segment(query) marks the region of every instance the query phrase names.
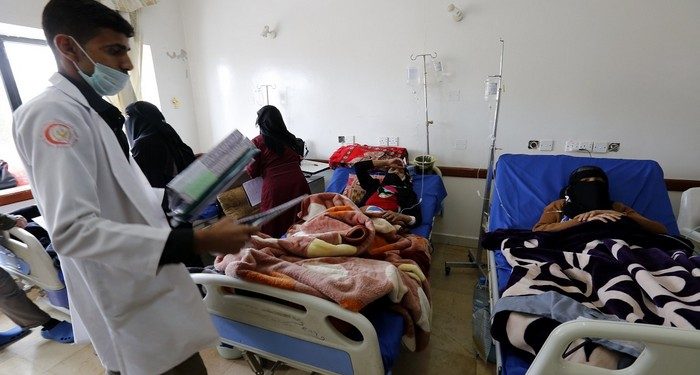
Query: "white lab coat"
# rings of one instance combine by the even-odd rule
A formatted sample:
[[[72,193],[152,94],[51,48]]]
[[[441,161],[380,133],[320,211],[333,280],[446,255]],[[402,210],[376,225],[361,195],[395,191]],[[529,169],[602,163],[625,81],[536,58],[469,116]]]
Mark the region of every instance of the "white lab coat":
[[[16,146],[28,172],[34,196],[47,225],[52,241],[61,261],[69,295],[71,316],[77,341],[90,338],[105,368],[128,375],[152,375],[167,371],[200,350],[216,342],[217,336],[196,287],[182,264],[157,266],[170,230],[157,198],[134,160],[130,158],[128,163],[112,131],[73,84],[58,73],[51,78],[53,85],[40,95],[15,111],[13,130]]]

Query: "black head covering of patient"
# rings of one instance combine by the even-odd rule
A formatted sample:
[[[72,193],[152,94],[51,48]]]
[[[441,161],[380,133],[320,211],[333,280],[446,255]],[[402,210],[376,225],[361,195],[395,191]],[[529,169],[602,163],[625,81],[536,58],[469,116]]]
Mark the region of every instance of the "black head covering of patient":
[[[126,108],[127,117],[126,124],[127,136],[132,144],[131,153],[153,186],[162,185],[167,184],[171,178],[191,164],[195,159],[192,149],[184,143],[173,127],[166,122],[164,116],[156,106],[150,103],[142,101],[137,101]],[[152,162],[157,160],[168,160],[167,166]],[[152,176],[160,176],[155,178]]]
[[[563,212],[567,217],[572,218],[580,214],[594,210],[607,210],[612,209],[612,202],[610,198],[608,177],[602,169],[596,166],[583,166],[573,171],[570,175],[568,185],[563,189],[561,194],[566,200],[563,207]],[[588,178],[597,178],[596,180],[590,181],[582,181]]]

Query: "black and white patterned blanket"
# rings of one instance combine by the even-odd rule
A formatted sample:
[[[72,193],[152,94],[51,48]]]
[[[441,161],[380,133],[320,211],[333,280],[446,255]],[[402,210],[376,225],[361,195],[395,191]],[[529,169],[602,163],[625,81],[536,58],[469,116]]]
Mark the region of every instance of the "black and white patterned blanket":
[[[623,223],[616,226],[582,225],[557,233],[547,233],[512,230],[498,231],[488,235],[485,245],[498,244],[513,270],[507,286],[494,310],[492,333],[495,339],[534,355],[554,327],[563,322],[583,317],[598,319],[619,320],[692,329],[700,329],[700,256],[690,256],[687,250],[672,238],[646,234],[634,226]],[[609,348],[635,355],[635,350],[608,345]]]

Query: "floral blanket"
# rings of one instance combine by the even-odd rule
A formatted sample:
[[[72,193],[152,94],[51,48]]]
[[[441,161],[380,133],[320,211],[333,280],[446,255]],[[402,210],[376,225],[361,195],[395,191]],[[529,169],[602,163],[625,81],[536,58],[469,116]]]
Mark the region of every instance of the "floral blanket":
[[[360,312],[371,303],[388,300],[392,309],[404,316],[405,328],[404,342],[410,350],[420,350],[426,347],[429,339],[431,310],[429,281],[426,276],[430,266],[429,243],[424,237],[399,234],[396,228],[383,219],[373,219],[366,216],[346,197],[333,193],[323,193],[310,196],[303,203],[299,216],[304,221],[291,227],[283,239],[253,236],[252,246],[238,253],[216,258],[215,267],[219,272],[246,280],[304,293],[331,300],[351,311]]]

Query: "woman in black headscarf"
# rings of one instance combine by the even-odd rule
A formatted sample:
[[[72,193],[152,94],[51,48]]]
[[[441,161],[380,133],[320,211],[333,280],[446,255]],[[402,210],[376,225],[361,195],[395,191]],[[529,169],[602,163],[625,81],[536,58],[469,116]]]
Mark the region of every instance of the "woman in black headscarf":
[[[246,170],[252,178],[261,176],[263,180],[261,210],[262,212],[302,195],[310,193],[310,189],[301,169],[300,164],[303,153],[303,147],[294,135],[288,131],[280,112],[276,107],[268,105],[261,108],[257,113],[258,117],[256,123],[260,129],[260,135],[252,140],[260,152]],[[276,218],[262,226],[261,231],[273,237],[279,237],[286,233],[287,229],[293,224],[300,207],[299,205],[296,209],[290,209]]]
[[[131,153],[152,186],[158,188],[164,188],[179,173],[192,163],[195,159],[192,149],[183,142],[172,126],[166,122],[163,115],[155,105],[142,101],[137,101],[126,108],[127,119],[126,124],[127,135],[132,146]]]
[[[534,226],[533,231],[559,231],[589,221],[616,222],[625,216],[640,225],[644,229],[653,233],[667,233],[665,226],[658,222],[647,219],[629,207],[619,202],[613,202],[610,198],[608,177],[602,169],[596,166],[583,166],[573,171],[570,175],[568,185],[562,189],[559,200],[554,201],[546,207],[538,223]]]
[[[151,186],[155,188],[164,188],[178,174],[195,160],[195,156],[191,148],[183,142],[172,126],[167,123],[163,115],[155,105],[144,101],[138,101],[126,107],[127,118],[125,122],[128,140],[131,145],[131,154],[148,180]],[[199,256],[192,253],[182,262],[189,267],[203,267],[203,262]],[[169,210],[167,196],[165,194],[161,205],[166,215]],[[192,226],[188,223],[181,223],[180,228]]]

